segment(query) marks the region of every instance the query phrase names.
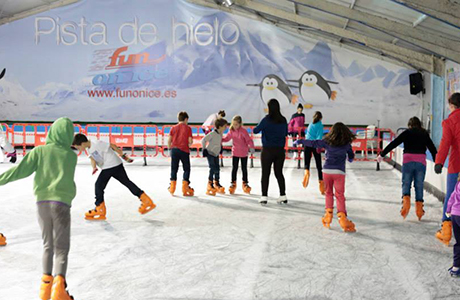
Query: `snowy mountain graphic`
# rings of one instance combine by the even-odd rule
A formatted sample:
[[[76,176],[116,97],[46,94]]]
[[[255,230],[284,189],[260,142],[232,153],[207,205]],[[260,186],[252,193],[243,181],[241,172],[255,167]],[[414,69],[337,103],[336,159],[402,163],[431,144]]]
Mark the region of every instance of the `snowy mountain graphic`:
[[[412,71],[352,53],[347,53],[346,63],[338,58],[344,50],[340,48],[331,48],[327,43],[291,39],[288,33],[265,24],[239,17],[217,11],[198,20],[197,24],[204,22],[211,24],[217,19],[219,23],[232,22],[240,27],[239,40],[233,46],[220,43],[200,46],[195,43],[182,45],[175,48],[163,41],[140,50],[137,54],[147,52],[153,59],[166,54],[166,59],[155,65],[123,68],[111,72],[116,76],[129,76],[129,72],[167,70],[166,76],[144,81],[94,86],[91,74],[77,82],[70,83],[63,81],[49,82],[31,92],[26,91],[19,83],[0,82],[0,102],[3,118],[14,116],[13,111],[25,106],[33,108],[30,114],[36,118],[52,120],[62,115],[66,115],[77,120],[99,121],[116,120],[143,122],[157,121],[170,122],[175,121],[177,112],[185,108],[196,120],[204,119],[218,107],[226,108],[229,115],[241,113],[241,107],[250,112],[242,117],[248,122],[258,122],[264,113],[259,89],[245,86],[249,83],[260,83],[267,74],[275,74],[283,80],[298,79],[306,70],[315,70],[325,79],[340,83],[330,87],[338,93],[336,101],[325,101],[316,106],[332,119],[355,123],[353,115],[345,116],[339,113],[351,108],[364,117],[358,121],[367,123],[379,119],[379,115],[388,115],[389,123],[398,122],[405,113],[401,103],[405,103],[409,106],[419,105],[409,97],[408,76]],[[88,90],[115,90],[176,90],[179,97],[169,100],[142,98],[120,98],[88,97]],[[289,115],[295,111],[295,105],[289,105],[284,114]],[[298,88],[291,88],[292,93],[299,96]],[[185,40],[185,34],[178,39]],[[128,50],[125,55],[134,54]]]

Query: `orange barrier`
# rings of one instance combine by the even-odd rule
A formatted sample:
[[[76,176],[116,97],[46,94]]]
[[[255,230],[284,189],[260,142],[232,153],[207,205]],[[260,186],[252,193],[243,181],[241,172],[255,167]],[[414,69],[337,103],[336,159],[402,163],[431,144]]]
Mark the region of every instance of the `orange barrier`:
[[[165,152],[168,148],[168,143],[169,133],[173,125],[164,125],[160,127],[153,125],[131,124],[94,124],[83,126],[75,123],[75,132],[83,133],[90,137],[112,143],[123,149],[127,148],[131,150],[130,156],[135,157],[143,157],[144,161],[148,157],[155,157],[160,154],[164,157],[168,156]],[[46,141],[46,137],[51,123],[15,123],[10,125],[3,123],[1,125],[6,136],[13,146],[17,148],[21,146],[23,156],[27,153],[28,148],[44,145]],[[369,151],[372,150],[376,155],[381,154],[385,132],[388,136],[386,139],[391,140],[396,136],[390,129],[376,128],[376,136],[372,138],[356,139],[352,145],[354,152],[362,155],[356,157],[355,161],[375,161],[375,157],[369,157]],[[299,167],[302,158],[300,154],[303,150],[303,148],[293,147],[293,144],[297,137],[287,136],[285,146],[286,160],[297,160]],[[192,155],[191,158],[201,158],[201,140],[205,135],[201,127],[191,125],[192,131],[193,142],[191,149],[197,153]],[[261,134],[254,134],[254,126],[245,126],[250,136],[254,142],[256,150],[262,150]],[[350,129],[354,132],[367,130],[365,128],[354,127]],[[231,153],[223,153],[220,158],[231,158]],[[231,145],[224,144],[223,149],[231,152]],[[301,137],[306,128],[305,127],[298,130],[298,136]],[[254,154],[250,154],[251,164],[257,158]],[[299,155],[291,157],[292,152],[297,152]],[[139,149],[143,150],[141,154],[135,154]],[[390,159],[393,159],[393,152],[390,152]],[[375,147],[369,147],[370,144],[375,145]],[[325,131],[330,129],[326,126]]]

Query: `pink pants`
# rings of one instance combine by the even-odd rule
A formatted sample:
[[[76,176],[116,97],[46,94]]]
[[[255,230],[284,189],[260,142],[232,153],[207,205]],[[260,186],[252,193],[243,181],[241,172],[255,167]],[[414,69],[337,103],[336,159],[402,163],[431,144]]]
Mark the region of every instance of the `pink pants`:
[[[345,189],[345,175],[337,174],[328,174],[324,173],[324,181],[326,192],[326,209],[334,209],[334,189],[335,191],[335,195],[337,203],[337,212],[342,212],[346,214],[345,195],[344,197]]]

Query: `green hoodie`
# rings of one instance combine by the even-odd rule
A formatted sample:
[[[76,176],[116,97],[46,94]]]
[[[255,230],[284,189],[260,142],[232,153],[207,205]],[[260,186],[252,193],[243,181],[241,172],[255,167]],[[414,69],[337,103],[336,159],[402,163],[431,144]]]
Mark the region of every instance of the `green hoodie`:
[[[67,118],[58,118],[50,128],[46,140],[46,145],[35,148],[23,158],[19,165],[0,175],[0,186],[29,176],[35,172],[34,183],[34,192],[37,197],[37,201],[56,201],[64,203],[70,206],[76,194],[76,186],[74,181],[74,177],[77,160],[77,155],[72,151],[71,146],[74,135],[74,127],[71,120]]]

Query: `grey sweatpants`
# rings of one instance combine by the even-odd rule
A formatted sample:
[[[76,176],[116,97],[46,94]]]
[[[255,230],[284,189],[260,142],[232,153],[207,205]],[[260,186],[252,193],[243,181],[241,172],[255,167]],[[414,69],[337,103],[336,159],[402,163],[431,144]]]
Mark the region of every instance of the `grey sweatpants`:
[[[65,204],[57,202],[37,202],[38,214],[38,219],[42,232],[43,246],[44,248],[42,264],[43,262],[43,274],[52,275],[56,276],[61,275],[65,277],[68,263],[68,255],[70,247],[70,232],[71,224],[70,207]],[[55,256],[54,271],[53,275],[53,259]]]

